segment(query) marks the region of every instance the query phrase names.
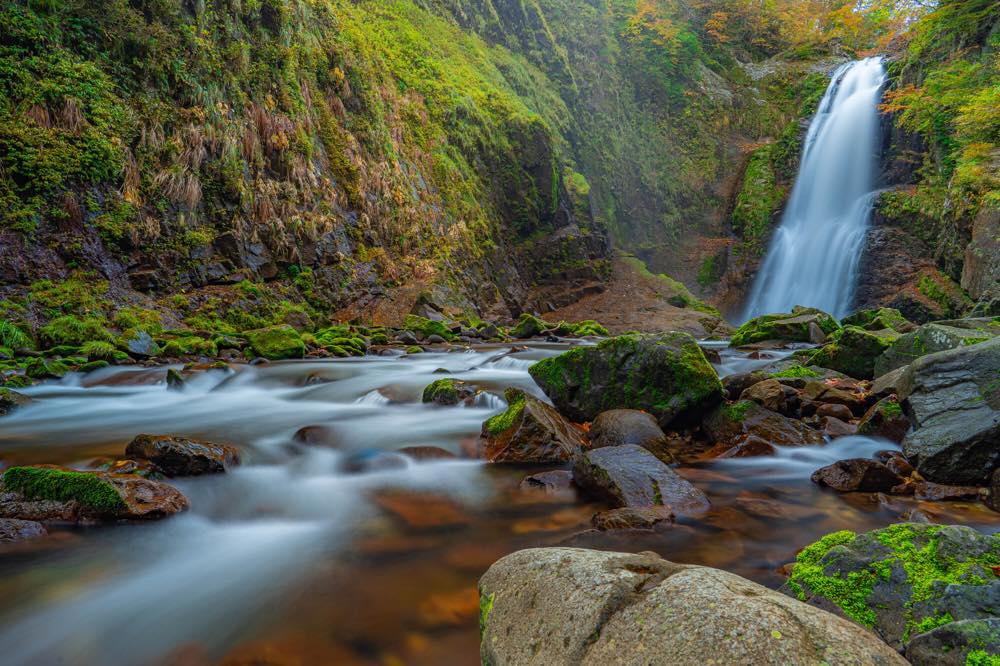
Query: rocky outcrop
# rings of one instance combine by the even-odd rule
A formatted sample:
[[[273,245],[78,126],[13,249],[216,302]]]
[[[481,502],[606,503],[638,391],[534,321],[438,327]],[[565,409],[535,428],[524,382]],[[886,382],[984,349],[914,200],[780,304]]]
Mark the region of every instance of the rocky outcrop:
[[[959,347],[974,345],[1000,335],[1000,326],[991,318],[942,321],[926,324],[914,331],[900,337],[891,344],[875,362],[873,369],[877,378],[896,369],[904,366],[925,355]]]
[[[3,475],[0,491],[0,517],[36,521],[81,522],[104,520],[161,518],[187,509],[189,505],[184,495],[170,485],[136,476],[96,472],[82,472],[63,468],[38,466],[9,468]]]
[[[221,473],[240,463],[240,453],[235,447],[190,438],[143,434],[136,437],[128,444],[125,451],[126,457],[135,460],[148,460],[167,476],[194,476]]]
[[[903,441],[903,452],[925,478],[935,482],[962,485],[985,485],[994,469],[1000,465],[1000,337],[990,341],[924,356],[910,365],[900,379],[899,396],[914,428]]]
[[[604,411],[623,408],[644,410],[653,415],[663,428],[674,422],[692,419],[722,400],[722,386],[716,373],[693,338],[685,333],[670,332],[658,335],[626,335],[606,340],[595,346],[575,348],[559,356],[543,360],[530,368],[530,374],[561,412],[574,421],[591,421]]]
[[[1000,563],[1000,537],[983,535],[967,527],[905,523],[858,535],[848,531],[831,534],[800,552],[785,589],[810,604],[837,612],[874,631],[893,648],[904,650],[914,664],[965,664],[969,653],[979,649],[995,653],[999,636],[996,625],[1000,603],[1000,584],[993,569]],[[966,632],[966,621],[981,622],[978,634]]]
[[[583,430],[568,421],[557,411],[547,404],[517,389],[510,388],[504,393],[509,406],[504,412],[489,419],[483,423],[480,441],[480,453],[487,461],[495,463],[548,463],[569,461],[579,454],[585,446]]]
[[[710,663],[769,665],[805,664],[903,666],[906,662],[892,649],[858,626],[730,573],[712,568],[675,564],[649,552],[636,555],[564,548],[522,550],[497,561],[480,580],[481,659],[483,664],[575,666],[670,664],[676,666],[702,666]]]
[[[828,314],[813,308],[795,307],[791,313],[765,315],[752,319],[739,328],[731,340],[731,346],[741,346],[759,342],[770,341],[804,342],[821,343],[827,336],[840,329],[838,322]]]
[[[616,447],[595,449],[580,456],[574,462],[573,472],[575,484],[589,495],[608,502],[616,507],[639,507],[668,506],[676,515],[700,515],[709,508],[709,502],[703,493],[644,448],[634,445],[623,445]]]

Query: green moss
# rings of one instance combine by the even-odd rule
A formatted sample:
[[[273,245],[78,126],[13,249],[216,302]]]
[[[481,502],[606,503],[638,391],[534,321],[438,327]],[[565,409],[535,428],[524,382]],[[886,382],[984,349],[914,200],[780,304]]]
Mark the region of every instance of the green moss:
[[[211,340],[207,340],[199,336],[188,335],[166,340],[160,348],[160,355],[171,358],[186,356],[205,356],[210,357],[218,355],[217,345]]]
[[[882,403],[880,408],[884,416],[888,418],[897,418],[903,416],[903,410],[901,404],[896,400],[888,400],[880,402]]]
[[[422,403],[438,403],[444,405],[455,405],[460,401],[460,397],[458,389],[458,382],[453,379],[441,379],[433,382],[424,389],[422,396]]]
[[[40,329],[39,336],[43,343],[51,346],[60,345],[74,345],[79,346],[91,341],[114,342],[114,336],[106,327],[106,322],[103,318],[91,317],[78,317],[74,315],[64,315],[52,320],[45,326]]]
[[[733,422],[739,423],[743,421],[748,411],[754,407],[755,403],[748,400],[744,400],[731,404],[727,404],[722,407],[722,412],[725,417]]]
[[[484,595],[480,592],[480,603],[479,622],[480,638],[484,635],[487,627],[488,621],[494,605],[496,594]]]
[[[823,377],[822,373],[816,371],[804,366],[796,364],[778,372],[771,373],[769,377],[778,379],[783,378],[814,378]]]
[[[3,475],[3,482],[5,489],[23,494],[27,499],[38,500],[49,500],[62,502],[75,501],[86,507],[104,514],[114,515],[128,508],[115,487],[93,474],[56,469],[33,467],[15,467],[7,470]]]
[[[939,615],[925,617],[913,626],[911,631],[911,635],[915,635],[929,631],[954,621],[954,619],[951,614],[947,612]]]
[[[406,354],[419,354],[424,352],[423,348],[418,345],[411,345],[406,348]]]
[[[809,322],[814,322],[827,336],[841,329],[840,325],[833,317],[821,311],[811,308],[795,308],[792,313],[769,314],[752,319],[741,326],[734,335],[731,341],[731,346],[741,346],[771,340],[810,342]],[[808,315],[816,315],[805,321],[795,321]]]
[[[455,336],[444,322],[435,321],[416,315],[411,314],[406,317],[404,323],[404,329],[418,334],[425,339],[433,335],[437,335],[449,341],[454,339]]]
[[[526,339],[539,336],[544,332],[557,327],[529,313],[522,313],[516,323],[509,331],[510,336],[519,339]],[[564,335],[569,335],[571,332],[567,325]]]
[[[30,358],[25,365],[25,374],[32,379],[61,378],[69,372],[70,368],[65,362],[56,360],[50,360],[42,358]]]
[[[870,628],[875,624],[875,612],[867,605],[867,598],[870,594],[879,574],[874,571],[866,570],[849,573],[846,577],[834,576],[827,576],[824,572],[823,558],[834,548],[853,542],[857,535],[850,531],[841,531],[827,535],[817,542],[807,547],[798,555],[788,584],[801,600],[805,601],[808,597],[802,586],[806,586],[810,593],[821,595],[840,607],[846,615],[863,626]]]
[[[526,404],[526,398],[524,393],[517,389],[509,389],[505,391],[504,397],[508,404],[507,409],[503,412],[490,418],[484,422],[483,427],[486,432],[492,436],[498,436],[513,426],[516,421],[521,417]]]
[[[33,346],[32,340],[22,329],[12,322],[5,320],[0,320],[0,346],[11,349],[28,348]]]
[[[259,356],[273,360],[301,358],[305,355],[305,345],[299,333],[292,327],[286,324],[246,332],[247,339],[254,352]]]
[[[973,650],[966,655],[965,666],[1000,666],[1000,655],[990,654],[983,650]]]
[[[80,348],[80,352],[88,357],[89,361],[95,361],[102,360],[107,361],[114,360],[116,350],[113,344],[105,341],[95,340],[86,343]]]
[[[753,256],[761,256],[766,249],[767,240],[770,236],[777,212],[785,198],[786,192],[778,184],[772,160],[774,149],[773,145],[765,145],[752,153],[745,172],[742,187],[737,197],[732,216],[733,229],[743,238],[744,249]]]

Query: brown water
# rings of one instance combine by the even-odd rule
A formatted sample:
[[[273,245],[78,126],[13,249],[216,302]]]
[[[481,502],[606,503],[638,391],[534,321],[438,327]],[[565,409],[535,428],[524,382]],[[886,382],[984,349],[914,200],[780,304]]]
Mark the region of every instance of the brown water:
[[[873,529],[908,517],[914,508],[931,521],[961,523],[991,531],[1000,526],[1000,516],[975,503],[928,503],[862,494],[841,495],[818,488],[807,478],[814,469],[840,458],[864,456],[892,445],[864,438],[845,438],[823,447],[781,450],[775,457],[706,463],[677,469],[710,497],[713,508],[707,516],[651,531],[603,533],[590,530],[590,517],[600,507],[568,493],[553,495],[518,489],[523,475],[544,469],[488,466],[469,460],[425,463],[358,474],[342,472],[345,458],[360,462],[408,445],[438,445],[458,453],[473,446],[482,421],[503,406],[497,399],[483,399],[477,407],[434,408],[419,404],[419,393],[441,367],[495,391],[512,384],[537,392],[526,371],[531,362],[566,348],[545,344],[510,356],[501,348],[389,358],[294,363],[202,373],[181,393],[165,390],[164,371],[113,370],[29,390],[40,402],[0,421],[0,450],[6,463],[83,463],[94,456],[120,454],[127,440],[141,432],[181,434],[231,442],[242,448],[246,464],[228,475],[177,482],[193,503],[189,513],[160,523],[61,530],[44,540],[0,549],[0,630],[5,664],[478,664],[477,580],[494,560],[517,549],[558,544],[631,551],[651,550],[675,561],[719,566],[775,588],[784,580],[779,569],[794,558],[796,550],[831,531]],[[290,450],[291,434],[305,425],[327,425],[340,449]],[[728,354],[719,369],[737,371],[755,362]]]

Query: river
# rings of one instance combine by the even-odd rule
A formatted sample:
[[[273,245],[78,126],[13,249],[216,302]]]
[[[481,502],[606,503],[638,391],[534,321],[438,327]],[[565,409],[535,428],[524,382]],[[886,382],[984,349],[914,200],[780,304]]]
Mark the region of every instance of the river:
[[[504,407],[498,396],[507,385],[541,394],[526,371],[534,361],[566,350],[567,344],[533,344],[528,347],[483,346],[473,350],[269,364],[198,372],[182,391],[166,390],[164,369],[111,368],[26,389],[37,402],[0,420],[0,450],[5,464],[39,463],[84,464],[95,457],[120,455],[129,439],[140,433],[185,435],[232,443],[241,449],[244,464],[225,475],[175,481],[193,505],[186,514],[157,523],[53,529],[48,538],[0,549],[0,632],[5,664],[405,664],[478,664],[477,581],[489,564],[505,554],[525,547],[562,544],[637,551],[652,550],[674,561],[719,566],[775,588],[783,582],[779,568],[794,558],[797,548],[838,529],[866,530],[892,523],[916,507],[929,519],[995,530],[1000,517],[975,503],[925,503],[903,498],[883,500],[868,494],[839,495],[810,483],[811,471],[841,458],[866,456],[893,444],[854,436],[820,447],[780,450],[776,457],[684,464],[677,471],[707,493],[714,507],[707,516],[646,532],[603,533],[590,530],[590,518],[599,507],[569,492],[550,494],[518,488],[524,475],[545,469],[486,465],[469,457],[417,463],[391,453],[404,446],[438,446],[461,456],[473,453],[482,421]],[[471,408],[421,405],[420,393],[444,371],[488,389]],[[331,447],[295,445],[292,436],[303,426],[325,426]],[[736,372],[765,362],[723,349],[720,373]]]

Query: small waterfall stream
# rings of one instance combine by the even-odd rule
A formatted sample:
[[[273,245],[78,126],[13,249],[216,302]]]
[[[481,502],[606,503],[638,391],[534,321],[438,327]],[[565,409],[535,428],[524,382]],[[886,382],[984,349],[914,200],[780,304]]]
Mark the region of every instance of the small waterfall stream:
[[[841,66],[835,73],[808,131],[799,172],[783,219],[755,282],[744,314],[746,319],[764,314],[789,311],[796,305],[815,307],[839,317],[849,314],[857,281],[857,271],[874,199],[876,148],[878,133],[878,109],[886,76],[881,58],[869,58]]]

